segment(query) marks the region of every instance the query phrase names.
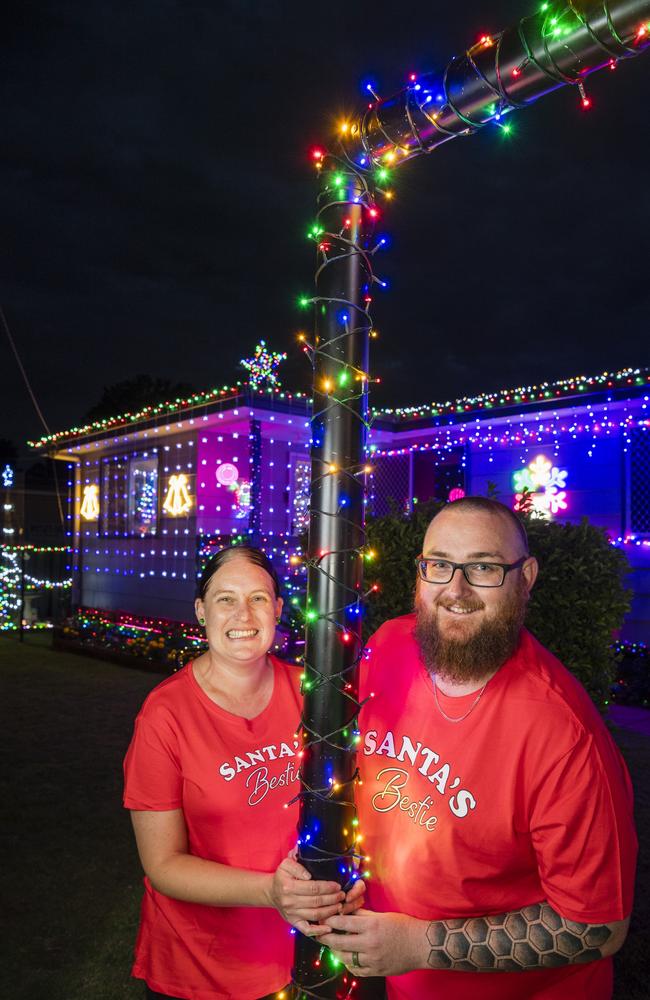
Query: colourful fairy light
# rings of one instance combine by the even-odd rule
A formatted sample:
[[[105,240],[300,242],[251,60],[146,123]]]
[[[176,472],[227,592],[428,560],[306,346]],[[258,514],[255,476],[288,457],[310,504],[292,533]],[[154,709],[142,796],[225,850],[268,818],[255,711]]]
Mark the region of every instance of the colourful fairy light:
[[[256,347],[254,357],[246,359],[242,359],[240,363],[249,373],[249,384],[253,389],[257,389],[264,385],[270,386],[275,388],[280,386],[277,370],[281,362],[287,359],[286,353],[267,351],[265,341],[261,340]],[[312,227],[311,235],[315,235],[314,230],[322,232],[321,227]]]

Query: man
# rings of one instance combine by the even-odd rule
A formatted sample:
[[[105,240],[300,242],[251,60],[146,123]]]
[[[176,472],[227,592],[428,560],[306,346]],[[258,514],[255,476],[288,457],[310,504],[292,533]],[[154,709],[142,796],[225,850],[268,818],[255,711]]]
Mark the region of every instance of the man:
[[[430,523],[419,559],[414,613],[385,623],[372,638],[360,698],[374,694],[362,710],[359,813],[364,849],[370,858],[367,907],[353,916],[327,919],[334,932],[321,938],[357,977],[387,975],[388,1000],[520,1000],[524,998],[604,1000],[612,996],[612,956],[625,940],[631,907],[636,849],[629,778],[622,760],[593,704],[577,680],[523,628],[526,605],[538,571],[521,523],[507,507],[490,499],[471,497],[449,504]]]

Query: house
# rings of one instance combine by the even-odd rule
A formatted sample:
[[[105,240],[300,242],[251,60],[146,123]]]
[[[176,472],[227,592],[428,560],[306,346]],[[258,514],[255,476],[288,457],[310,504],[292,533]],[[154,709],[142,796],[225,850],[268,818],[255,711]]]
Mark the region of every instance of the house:
[[[248,539],[270,553],[291,595],[304,589],[304,577],[295,557],[308,524],[310,403],[305,395],[239,385],[44,437],[33,445],[68,463],[67,530],[73,550],[73,605],[139,617],[191,623],[197,570],[206,555],[234,539]],[[624,548],[631,564],[634,605],[625,625],[625,639],[647,642],[650,627],[650,369],[628,369],[427,405],[375,411],[369,443],[372,472],[368,477],[368,511],[379,516],[395,505],[407,514],[416,502],[492,492],[515,509],[526,491],[539,514],[564,522],[586,517],[606,530],[612,543]]]

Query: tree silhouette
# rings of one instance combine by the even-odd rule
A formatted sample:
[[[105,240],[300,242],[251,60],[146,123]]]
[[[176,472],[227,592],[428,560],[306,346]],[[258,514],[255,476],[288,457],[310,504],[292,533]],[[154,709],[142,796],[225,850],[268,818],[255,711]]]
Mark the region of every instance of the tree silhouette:
[[[104,387],[99,401],[86,412],[85,419],[91,421],[114,417],[124,413],[135,413],[147,406],[186,398],[196,392],[192,385],[146,374],[139,374],[131,378]]]

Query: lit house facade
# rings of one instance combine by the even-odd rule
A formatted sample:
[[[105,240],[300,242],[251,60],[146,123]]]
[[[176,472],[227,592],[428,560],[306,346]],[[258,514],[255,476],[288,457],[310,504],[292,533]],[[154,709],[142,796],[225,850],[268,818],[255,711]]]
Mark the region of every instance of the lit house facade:
[[[309,401],[301,395],[240,387],[201,395],[183,402],[148,409],[139,414],[51,436],[36,443],[69,463],[68,531],[73,549],[74,606],[191,622],[197,572],[206,555],[237,537],[262,546],[272,557],[290,592],[305,585],[294,557],[309,523]],[[376,412],[371,431],[367,499],[369,514],[380,515],[393,508],[408,513],[416,502],[490,492],[514,508],[526,489],[534,506],[544,517],[573,522],[585,517],[606,530],[612,543],[624,547],[632,568],[633,608],[625,624],[625,639],[647,642],[650,637],[650,376],[649,370],[627,370],[459,400],[448,404]]]

